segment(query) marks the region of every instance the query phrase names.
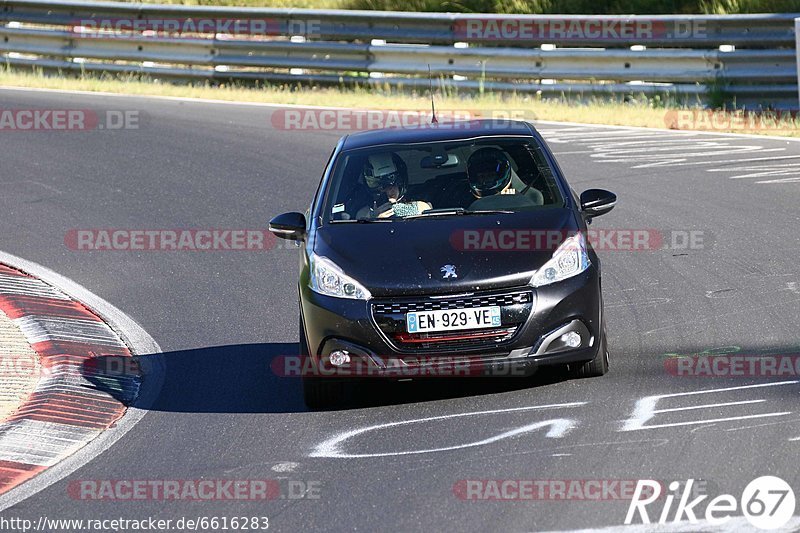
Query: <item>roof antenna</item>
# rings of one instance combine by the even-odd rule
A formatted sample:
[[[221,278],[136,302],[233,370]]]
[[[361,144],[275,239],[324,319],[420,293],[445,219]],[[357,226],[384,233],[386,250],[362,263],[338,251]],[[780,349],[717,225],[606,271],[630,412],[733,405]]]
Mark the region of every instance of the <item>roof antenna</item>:
[[[436,116],[433,91],[432,88],[432,80],[431,67],[428,63],[429,77],[429,89],[431,101],[432,115],[431,124],[438,124],[438,120]]]

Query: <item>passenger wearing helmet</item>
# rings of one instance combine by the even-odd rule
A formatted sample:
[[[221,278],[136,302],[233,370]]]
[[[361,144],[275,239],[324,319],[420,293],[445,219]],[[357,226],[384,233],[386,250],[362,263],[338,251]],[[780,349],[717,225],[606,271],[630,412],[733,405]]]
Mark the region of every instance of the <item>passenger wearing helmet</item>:
[[[467,162],[467,176],[470,189],[476,200],[470,205],[469,210],[476,210],[509,209],[542,205],[526,195],[517,193],[512,184],[513,179],[521,183],[521,181],[514,172],[509,160],[503,151],[492,147],[485,147],[477,150],[471,154]]]
[[[367,188],[372,194],[372,204],[364,207],[357,213],[357,218],[387,218],[393,216],[403,217],[419,214],[433,207],[430,203],[417,200],[409,200],[406,196],[408,185],[408,178],[406,166],[402,159],[394,153],[387,152],[379,154],[370,155],[364,165],[362,172],[362,178]]]

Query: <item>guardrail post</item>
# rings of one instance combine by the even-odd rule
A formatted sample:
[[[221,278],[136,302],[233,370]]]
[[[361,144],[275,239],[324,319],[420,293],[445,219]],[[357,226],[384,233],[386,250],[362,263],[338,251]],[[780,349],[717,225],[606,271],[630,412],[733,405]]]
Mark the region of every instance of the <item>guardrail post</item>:
[[[795,26],[795,45],[797,66],[798,84],[798,103],[800,108],[800,18],[794,18]]]

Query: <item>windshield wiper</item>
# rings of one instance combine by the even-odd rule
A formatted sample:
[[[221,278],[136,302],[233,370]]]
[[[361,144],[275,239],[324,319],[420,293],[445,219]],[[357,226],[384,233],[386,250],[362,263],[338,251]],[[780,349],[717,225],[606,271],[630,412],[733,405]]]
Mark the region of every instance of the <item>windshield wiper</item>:
[[[453,208],[455,209],[439,210],[429,210],[419,214],[402,217],[403,220],[415,219],[420,218],[442,216],[451,216],[455,215],[459,216],[468,215],[480,215],[503,214],[513,214],[515,211],[505,210],[470,210],[462,208]]]
[[[454,208],[450,209],[428,210],[422,213],[403,217],[371,218],[331,220],[330,224],[351,223],[394,222],[392,221],[445,216],[480,215],[505,214],[512,214],[516,211],[504,210],[470,210],[463,208]]]
[[[353,219],[331,220],[330,222],[331,224],[348,223],[362,223],[383,222],[390,222],[393,220],[389,218],[373,218],[369,219],[365,218],[359,219]]]
[[[517,211],[507,210],[466,210],[464,214],[472,215],[477,214],[481,215],[484,214],[513,214]]]

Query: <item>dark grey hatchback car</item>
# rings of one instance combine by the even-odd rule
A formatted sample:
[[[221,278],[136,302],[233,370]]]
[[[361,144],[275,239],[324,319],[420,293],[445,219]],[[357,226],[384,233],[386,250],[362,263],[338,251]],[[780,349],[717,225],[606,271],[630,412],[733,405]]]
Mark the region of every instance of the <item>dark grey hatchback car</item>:
[[[565,365],[576,378],[605,375],[609,364],[603,307],[600,261],[586,237],[587,223],[615,207],[616,195],[602,189],[589,189],[578,196],[568,185],[549,148],[534,127],[527,122],[486,120],[415,128],[368,131],[343,137],[335,148],[308,212],[280,214],[270,222],[270,231],[283,238],[302,242],[299,267],[300,350],[315,370],[304,376],[305,400],[310,407],[324,407],[336,401],[343,377],[406,377],[416,372],[465,364],[490,376],[511,365],[531,372],[540,365]]]

